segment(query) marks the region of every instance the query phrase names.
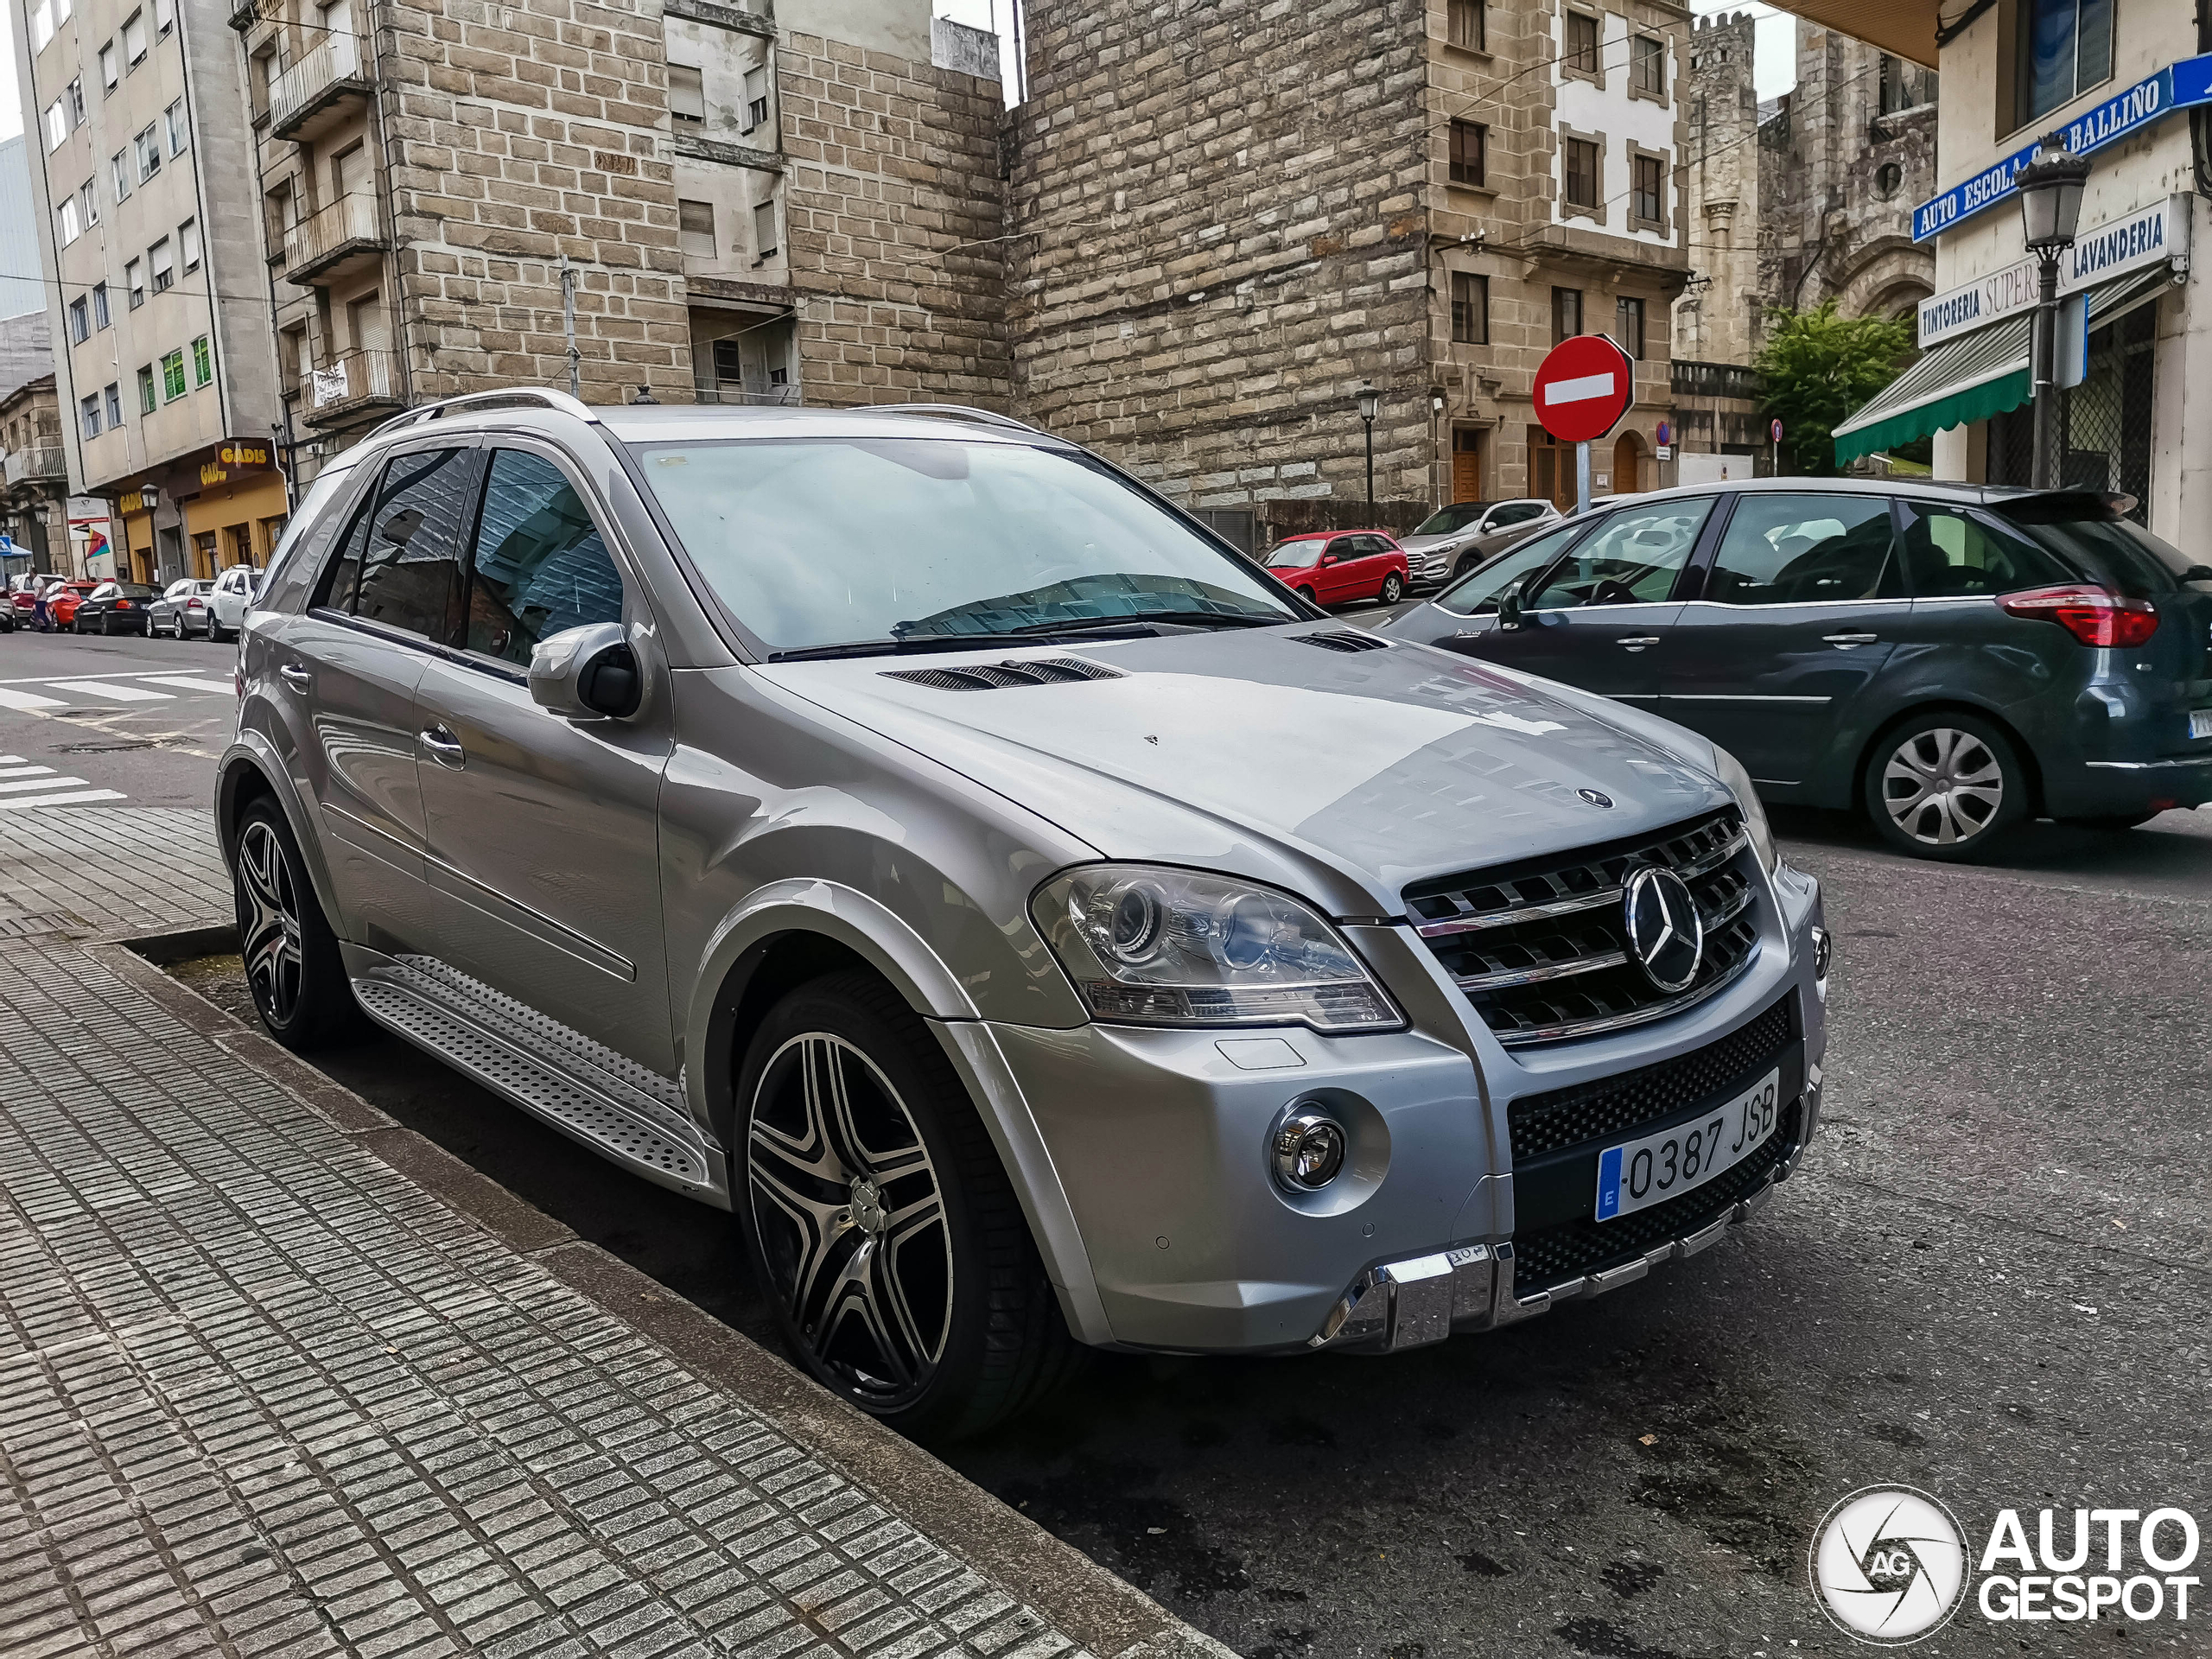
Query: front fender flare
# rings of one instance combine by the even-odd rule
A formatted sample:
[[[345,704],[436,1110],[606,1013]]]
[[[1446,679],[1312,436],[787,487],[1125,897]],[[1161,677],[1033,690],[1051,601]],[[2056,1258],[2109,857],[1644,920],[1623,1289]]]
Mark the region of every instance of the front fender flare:
[[[331,926],[342,936],[343,923],[315,823],[300,799],[293,779],[275,747],[262,733],[249,728],[239,731],[219,760],[214,804],[219,847],[227,869],[231,865],[240,784],[247,769],[258,772],[270,794],[276,799],[301,851],[315,897]]]

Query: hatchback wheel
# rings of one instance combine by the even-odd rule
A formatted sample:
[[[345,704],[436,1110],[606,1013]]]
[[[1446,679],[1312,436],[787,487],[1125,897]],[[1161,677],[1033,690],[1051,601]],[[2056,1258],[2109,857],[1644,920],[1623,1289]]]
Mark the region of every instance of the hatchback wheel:
[[[264,797],[250,804],[240,815],[232,855],[238,927],[246,976],[260,1018],[272,1036],[287,1048],[303,1052],[354,1033],[360,1017],[334,934],[308,880],[296,841],[276,804]]]
[[[1396,572],[1391,572],[1384,578],[1379,594],[1380,601],[1386,605],[1395,605],[1402,599],[1405,586],[1401,576]]]
[[[742,1116],[733,1170],[735,1205],[751,1256],[790,1349],[826,1387],[906,1433],[950,1438],[976,1433],[1020,1409],[1067,1374],[1080,1351],[1070,1338],[999,1158],[958,1078],[918,1019],[880,979],[860,971],[820,978],[791,993],[770,1014],[750,1043],[739,1078]]]
[[[1967,714],[1943,711],[1909,721],[1878,741],[1863,780],[1866,810],[1885,838],[1916,856],[1942,861],[1973,858],[2027,810],[2025,772],[2009,741],[1989,723]]]

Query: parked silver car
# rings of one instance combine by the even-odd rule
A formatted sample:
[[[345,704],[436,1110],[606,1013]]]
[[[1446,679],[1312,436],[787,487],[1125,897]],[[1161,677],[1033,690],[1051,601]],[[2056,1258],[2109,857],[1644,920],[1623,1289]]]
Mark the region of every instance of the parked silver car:
[[[1416,588],[1428,588],[1466,573],[1506,549],[1558,520],[1562,515],[1550,500],[1531,498],[1494,502],[1455,503],[1439,510],[1402,541]]]
[[[1818,1118],[1827,950],[1817,884],[1779,858],[1745,772],[1705,739],[1597,696],[1333,623],[1199,524],[1095,456],[1001,417],[954,409],[606,408],[522,391],[438,404],[397,418],[322,472],[245,623],[239,726],[221,761],[217,805],[255,1001],[277,1039],[304,1048],[365,1013],[645,1179],[734,1212],[793,1352],[844,1398],[909,1430],[954,1434],[995,1421],[1050,1385],[1077,1344],[1191,1352],[1403,1350],[1613,1288],[1713,1243],[1794,1168]]]
[[[155,636],[166,635],[181,640],[194,633],[208,637],[212,626],[208,600],[215,585],[213,580],[186,577],[172,581],[149,607],[149,632]]]

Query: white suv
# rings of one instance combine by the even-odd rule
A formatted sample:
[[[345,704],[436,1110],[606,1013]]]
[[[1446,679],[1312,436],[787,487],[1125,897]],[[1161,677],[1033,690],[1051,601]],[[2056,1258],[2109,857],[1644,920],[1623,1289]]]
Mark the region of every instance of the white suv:
[[[216,579],[207,601],[209,637],[217,643],[236,639],[257,589],[258,573],[249,566],[235,565],[222,572]]]

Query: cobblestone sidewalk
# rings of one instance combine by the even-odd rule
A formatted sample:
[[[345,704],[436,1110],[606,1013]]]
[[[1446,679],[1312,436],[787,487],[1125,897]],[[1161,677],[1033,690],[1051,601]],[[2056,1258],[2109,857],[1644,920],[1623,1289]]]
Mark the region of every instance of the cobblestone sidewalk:
[[[1107,1611],[1086,1634],[1022,1601],[907,1518],[881,1471],[910,1458],[942,1515],[950,1471],[857,1421],[878,1480],[873,1491],[788,1425],[794,1414],[751,1402],[374,1152],[298,1091],[156,999],[113,957],[59,936],[0,940],[0,1653],[16,1659],[67,1654],[637,1656],[698,1654],[1050,1659],[1087,1650],[1193,1655],[1223,1650],[1072,1553],[1068,1606]],[[825,1395],[796,1417],[811,1427],[840,1421]],[[1040,1532],[1016,1548],[1064,1549]]]

